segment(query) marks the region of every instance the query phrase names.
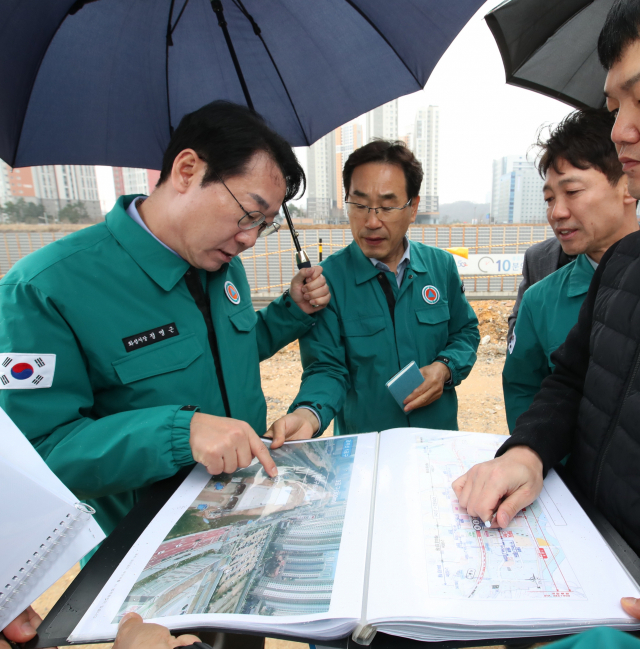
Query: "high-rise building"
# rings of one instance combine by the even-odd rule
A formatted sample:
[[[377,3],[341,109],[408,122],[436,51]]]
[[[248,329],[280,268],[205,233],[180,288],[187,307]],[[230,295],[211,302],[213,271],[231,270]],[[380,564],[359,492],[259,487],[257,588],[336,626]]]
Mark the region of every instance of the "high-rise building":
[[[12,196],[10,187],[9,178],[10,167],[4,161],[0,160],[0,206],[11,200]]]
[[[8,174],[8,178],[11,195],[15,198],[22,198],[24,199],[36,197],[32,168],[28,167],[20,168],[11,169]]]
[[[160,176],[160,172],[156,170],[151,170],[136,168],[130,168],[114,167],[113,171],[116,199],[123,195],[136,194],[140,194],[149,195],[153,190]]]
[[[352,121],[340,127],[326,135],[308,149],[307,168],[307,187],[308,191],[307,208],[307,214],[314,222],[325,223],[338,223],[348,221],[344,212],[344,191],[342,183],[342,171],[344,164],[349,156],[354,150],[363,145],[363,129],[359,123]]]
[[[493,162],[493,174],[491,208],[491,220],[495,223],[541,223],[546,221],[546,207],[543,196],[543,181],[533,163],[524,156],[509,155]]]
[[[95,167],[91,165],[47,165],[49,166],[32,167],[35,191],[35,195],[43,205],[47,214],[54,215],[58,213],[60,209],[71,203],[82,202],[91,218],[100,219],[102,215],[100,207]]]
[[[438,169],[439,157],[439,107],[435,106],[420,107],[416,114],[413,135],[413,152],[422,165],[424,174],[423,180],[420,191],[420,198],[419,213],[431,217],[437,216],[439,212],[439,173]]]
[[[35,194],[38,198],[57,201],[59,197],[58,187],[58,183],[55,166],[50,165],[32,168],[35,188]]]
[[[47,215],[55,217],[59,211],[69,203],[82,202],[91,217],[97,219],[101,217],[95,171],[95,167],[88,165],[49,165],[43,166],[11,169],[7,167],[2,169],[2,175],[7,177],[11,200],[22,198],[27,201],[42,204]]]
[[[398,100],[396,99],[370,111],[366,115],[366,133],[367,143],[375,138],[379,138],[387,140],[398,140]]]
[[[336,207],[340,210],[344,211],[344,203],[345,189],[342,182],[342,171],[345,163],[351,153],[363,145],[363,139],[362,126],[354,121],[351,121],[335,130],[336,161],[335,165],[337,194]],[[347,221],[346,214],[342,220]]]
[[[336,185],[336,150],[334,133],[330,132],[308,148],[307,157],[307,215],[315,222],[325,223],[332,222],[335,213],[337,192]]]

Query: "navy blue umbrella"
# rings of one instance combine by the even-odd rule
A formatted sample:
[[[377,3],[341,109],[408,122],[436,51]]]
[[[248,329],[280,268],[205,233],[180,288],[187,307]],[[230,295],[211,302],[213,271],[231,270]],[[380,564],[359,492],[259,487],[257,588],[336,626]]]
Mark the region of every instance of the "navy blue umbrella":
[[[422,88],[444,51],[483,2],[477,0],[2,0],[0,7],[0,157],[10,165],[83,164],[159,168],[171,131],[184,115],[213,100],[224,99],[252,106],[294,146],[308,145],[341,124],[385,102]]]

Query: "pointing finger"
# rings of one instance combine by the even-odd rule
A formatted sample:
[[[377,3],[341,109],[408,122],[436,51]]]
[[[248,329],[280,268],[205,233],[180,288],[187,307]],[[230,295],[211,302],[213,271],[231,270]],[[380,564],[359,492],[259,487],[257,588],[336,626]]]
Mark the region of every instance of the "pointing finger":
[[[255,457],[257,457],[260,462],[269,476],[274,477],[278,476],[278,470],[266,446],[254,432],[250,437],[250,443],[252,452]]]

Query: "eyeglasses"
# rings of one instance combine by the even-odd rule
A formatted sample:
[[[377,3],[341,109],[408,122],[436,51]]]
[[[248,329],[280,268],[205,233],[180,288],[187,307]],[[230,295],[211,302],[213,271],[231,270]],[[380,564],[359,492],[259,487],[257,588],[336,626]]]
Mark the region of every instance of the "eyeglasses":
[[[376,217],[383,221],[391,221],[400,216],[400,212],[412,204],[412,199],[409,199],[406,204],[400,207],[390,207],[386,206],[374,207],[370,207],[358,203],[346,201],[348,215],[352,217],[367,217],[372,210],[375,212]]]
[[[274,220],[270,225],[266,223],[266,217],[261,211],[247,211],[241,204],[224,182],[216,171],[211,169],[220,182],[233,198],[245,214],[238,220],[237,226],[242,230],[250,230],[260,226],[258,237],[263,238],[277,232],[282,225]]]

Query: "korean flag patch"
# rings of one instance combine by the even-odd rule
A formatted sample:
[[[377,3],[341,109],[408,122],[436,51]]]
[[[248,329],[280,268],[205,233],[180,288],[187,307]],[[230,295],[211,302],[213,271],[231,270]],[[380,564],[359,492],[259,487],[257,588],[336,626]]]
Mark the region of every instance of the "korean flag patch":
[[[56,360],[56,354],[0,353],[0,389],[26,389],[47,388],[51,387],[54,375]]]

